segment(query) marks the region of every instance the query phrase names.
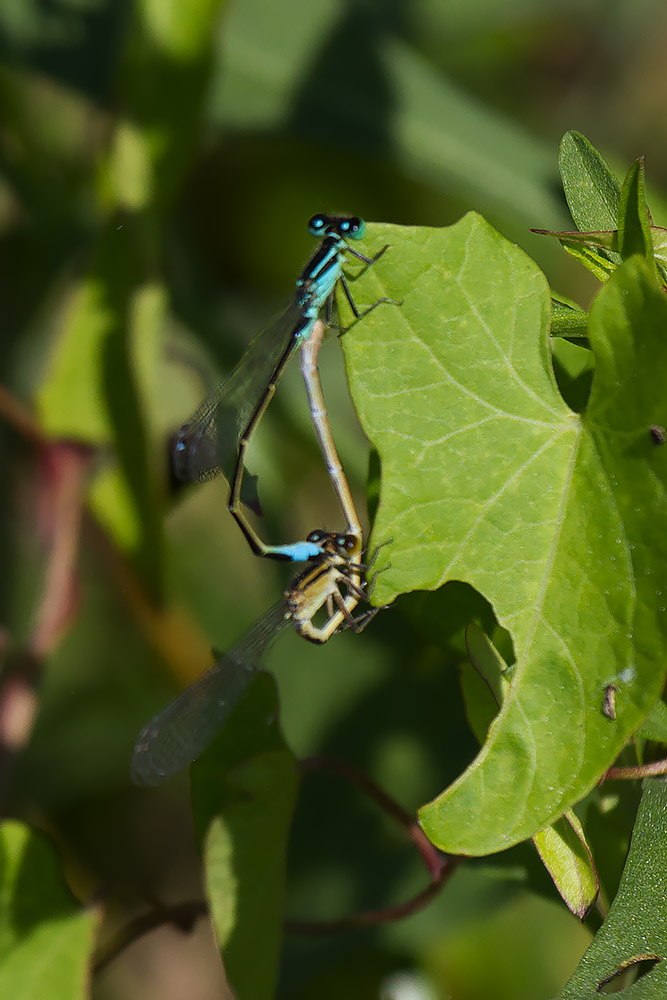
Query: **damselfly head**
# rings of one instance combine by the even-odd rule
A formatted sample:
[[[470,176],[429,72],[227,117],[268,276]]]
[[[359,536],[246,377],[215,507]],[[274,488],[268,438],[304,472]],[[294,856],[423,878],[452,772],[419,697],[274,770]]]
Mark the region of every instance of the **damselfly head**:
[[[362,239],[365,233],[365,224],[363,220],[358,217],[344,217],[337,220],[338,224],[336,228],[340,235],[353,239]]]
[[[308,228],[310,234],[317,237],[323,237],[335,234],[345,238],[354,239],[361,239],[365,232],[365,222],[358,217],[340,216],[332,216],[321,213],[313,216],[309,221]]]
[[[329,532],[323,529],[316,529],[308,534],[306,541],[320,546],[323,554],[331,558],[341,558],[347,561],[354,555],[360,552],[361,542],[355,535],[335,532]]]
[[[338,550],[342,553],[351,554],[360,549],[359,539],[355,535],[339,533],[333,539],[333,543]]]

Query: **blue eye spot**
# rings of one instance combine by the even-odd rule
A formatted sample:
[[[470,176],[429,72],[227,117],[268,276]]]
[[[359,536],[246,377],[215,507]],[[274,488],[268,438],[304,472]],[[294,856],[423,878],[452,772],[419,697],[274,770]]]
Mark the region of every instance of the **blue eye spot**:
[[[365,221],[355,217],[348,220],[349,237],[355,239],[362,239],[365,233]]]
[[[327,217],[321,214],[312,216],[308,224],[308,230],[311,235],[318,236],[327,225]]]

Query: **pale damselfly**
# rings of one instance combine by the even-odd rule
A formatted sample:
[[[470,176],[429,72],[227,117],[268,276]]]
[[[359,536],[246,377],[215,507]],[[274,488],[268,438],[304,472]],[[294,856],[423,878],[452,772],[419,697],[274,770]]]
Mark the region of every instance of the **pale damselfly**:
[[[366,599],[360,574],[366,569],[358,560],[361,555],[361,541],[354,536],[315,530],[307,537],[319,553],[310,560],[310,564],[284,591],[283,598],[254,623],[231,650],[227,652],[143,728],[136,741],[131,762],[131,776],[134,784],[155,786],[193,763],[209,745],[240,700],[250,682],[260,669],[260,661],[275,637],[291,622],[299,635],[321,645],[338,631],[348,627],[360,632],[379,609],[372,608],[356,618],[353,613],[360,602]],[[321,612],[327,617],[321,626],[316,625],[315,619]]]

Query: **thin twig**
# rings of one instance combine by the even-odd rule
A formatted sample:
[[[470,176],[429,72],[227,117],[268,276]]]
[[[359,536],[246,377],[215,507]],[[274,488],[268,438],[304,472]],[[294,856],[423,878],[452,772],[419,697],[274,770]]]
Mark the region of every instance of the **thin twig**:
[[[667,774],[667,759],[662,759],[647,764],[632,766],[621,766],[609,768],[602,777],[601,781],[612,780],[634,780],[663,775]]]
[[[348,931],[364,927],[375,926],[401,919],[416,913],[441,891],[446,880],[443,876],[439,881],[434,881],[418,894],[403,903],[374,910],[362,911],[342,918],[330,920],[307,920],[289,919],[284,922],[284,929],[291,933],[313,936],[321,936]],[[452,856],[446,870],[448,878],[452,874],[460,859]]]
[[[328,921],[286,920],[284,926],[290,932],[312,935],[323,935],[391,922],[416,912],[427,904],[442,888],[462,859],[451,855],[444,855],[430,842],[413,817],[385,792],[367,775],[341,759],[321,756],[301,761],[300,768],[303,773],[324,770],[334,773],[355,785],[403,827],[421,855],[431,879],[430,884],[415,896],[401,904],[365,911]]]
[[[46,440],[33,416],[31,411],[2,385],[0,385],[0,416],[23,437],[36,447],[41,447],[47,444]]]
[[[445,856],[430,843],[412,816],[365,774],[342,760],[329,757],[314,757],[301,762],[299,767],[303,773],[325,770],[336,774],[358,787],[404,828],[419,851],[431,878],[430,884],[412,898],[402,903],[380,909],[363,911],[338,919],[326,921],[285,920],[284,925],[286,931],[316,936],[382,924],[402,918],[418,911],[437,895],[462,859],[454,856]],[[190,901],[170,907],[157,905],[149,912],[130,921],[103,947],[98,950],[93,966],[95,974],[99,973],[140,937],[164,925],[173,925],[185,933],[191,933],[196,921],[209,913],[205,901]]]
[[[43,664],[73,621],[78,609],[77,567],[85,491],[92,453],[91,449],[75,443],[57,442],[48,445],[38,442],[37,456],[40,481],[36,492],[39,508],[35,516],[38,537],[42,540],[45,553],[44,579],[41,593],[36,605],[32,627],[24,648],[15,654],[4,675],[0,687],[0,796],[4,791],[14,759],[30,738],[38,706],[38,690]],[[5,412],[1,404],[7,397],[3,390],[0,394],[0,412]]]

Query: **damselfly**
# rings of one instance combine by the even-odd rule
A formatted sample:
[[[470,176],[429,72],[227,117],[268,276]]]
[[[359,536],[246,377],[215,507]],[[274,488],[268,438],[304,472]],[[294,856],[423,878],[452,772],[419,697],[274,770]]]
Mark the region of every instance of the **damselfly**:
[[[353,614],[360,601],[366,599],[360,573],[365,569],[359,561],[361,542],[353,536],[314,530],[307,538],[318,550],[309,567],[285,590],[283,598],[251,626],[235,646],[225,654],[141,730],[134,748],[131,766],[131,778],[136,784],[156,785],[188,766],[206,749],[229,716],[260,667],[261,658],[275,637],[292,621],[299,635],[319,644],[326,642],[335,632],[347,627],[360,631],[379,609],[370,609],[357,618]],[[327,619],[319,627],[314,621],[321,611]]]
[[[318,357],[325,330],[322,320],[317,320],[313,325],[311,335],[301,344],[301,369],[306,389],[312,420],[331,483],[346,521],[347,534],[358,539],[360,546],[362,535],[361,526],[344,471],[341,464],[330,427],[319,374]]]
[[[322,243],[298,278],[293,298],[283,315],[255,338],[232,373],[203,403],[177,434],[172,453],[174,474],[183,481],[207,480],[222,470],[230,479],[228,506],[255,554],[280,559],[302,561],[320,554],[320,550],[303,542],[284,545],[268,545],[259,536],[246,515],[241,496],[246,452],[251,438],[272,398],[285,367],[296,347],[309,339],[323,305],[330,315],[333,290],[339,280],[355,318],[362,318],[380,302],[361,312],[356,308],[342,269],[346,254],[351,254],[367,265],[373,264],[386,249],[369,258],[350,246],[347,240],[362,238],[365,228],[363,221],[355,217],[328,216],[321,214],[312,217],[309,223],[310,234],[322,238]]]

